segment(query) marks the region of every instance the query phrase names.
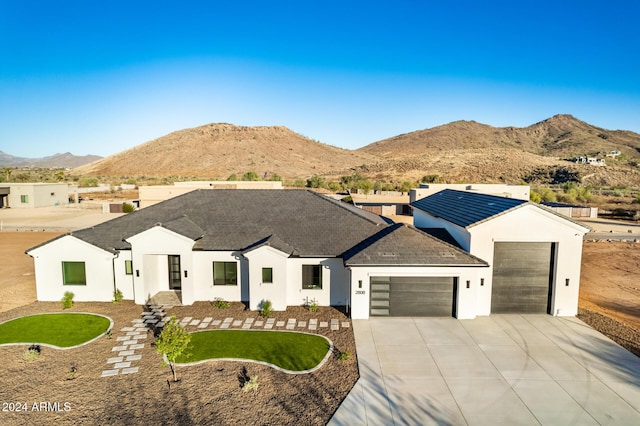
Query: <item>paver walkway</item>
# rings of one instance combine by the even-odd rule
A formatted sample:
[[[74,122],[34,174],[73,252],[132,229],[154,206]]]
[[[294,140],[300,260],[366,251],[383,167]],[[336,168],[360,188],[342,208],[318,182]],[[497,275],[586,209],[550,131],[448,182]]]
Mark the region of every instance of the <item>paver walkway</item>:
[[[244,320],[236,320],[230,317],[220,320],[215,320],[211,317],[206,317],[201,320],[188,316],[180,320],[180,324],[185,328],[194,327],[197,329],[229,329],[233,328],[246,329],[278,329],[291,330],[300,329],[314,331],[328,328],[333,331],[337,331],[341,328],[350,328],[351,324],[350,321],[340,321],[337,319],[331,319],[330,322],[324,321],[318,321],[318,319],[311,319],[308,321],[299,321],[294,318],[290,318],[286,321],[269,318],[264,320],[260,319],[248,318]]]
[[[131,374],[139,371],[139,367],[133,364],[142,358],[142,354],[135,351],[144,348],[145,343],[140,341],[146,340],[149,330],[153,331],[162,326],[162,321],[166,314],[163,307],[158,305],[150,305],[147,311],[143,312],[141,319],[136,319],[132,320],[132,325],[121,329],[119,334],[116,338],[112,352],[117,352],[117,356],[110,357],[107,361],[111,368],[106,369],[102,371],[101,377],[113,376],[120,374]]]

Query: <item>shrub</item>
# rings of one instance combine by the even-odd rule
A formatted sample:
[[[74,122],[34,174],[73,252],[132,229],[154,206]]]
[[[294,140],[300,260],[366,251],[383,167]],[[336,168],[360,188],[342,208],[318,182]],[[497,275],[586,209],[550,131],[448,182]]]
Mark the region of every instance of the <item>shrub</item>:
[[[123,293],[118,289],[115,290],[113,294],[113,299],[114,297],[113,303],[118,303],[122,301],[124,296],[123,297]]]
[[[41,349],[40,345],[31,345],[24,353],[22,358],[26,361],[33,361],[39,358],[39,357],[41,353]]]
[[[341,361],[345,361],[350,359],[351,355],[349,351],[339,351],[338,356],[338,360]]]
[[[308,301],[307,306],[310,312],[317,312],[318,308],[318,303],[316,299],[315,298],[310,301]]]
[[[169,365],[173,375],[174,382],[178,381],[174,365],[177,358],[185,352],[189,344],[191,337],[180,324],[174,315],[171,315],[168,320],[159,336],[157,338],[155,344],[155,350],[163,356],[163,365]]]
[[[261,305],[260,310],[260,314],[263,318],[267,318],[271,316],[272,312],[272,302],[269,300],[264,300]]]
[[[74,295],[72,292],[66,291],[68,292],[65,292],[63,297],[61,300],[62,305],[63,309],[68,309],[72,307],[74,303],[73,301]]]
[[[72,363],[66,377],[67,380],[72,380],[76,378],[77,372],[77,367],[75,363]]]
[[[133,204],[124,202],[126,203],[123,203],[123,213],[131,213],[135,211],[135,207]]]
[[[219,309],[226,309],[230,307],[231,303],[223,299],[218,297],[219,298],[215,298],[213,302],[211,302],[213,306]]]
[[[257,391],[257,390],[259,386],[257,379],[258,381],[258,376],[254,376],[250,378],[249,379],[249,380],[245,382],[242,388],[243,392],[253,391]]]

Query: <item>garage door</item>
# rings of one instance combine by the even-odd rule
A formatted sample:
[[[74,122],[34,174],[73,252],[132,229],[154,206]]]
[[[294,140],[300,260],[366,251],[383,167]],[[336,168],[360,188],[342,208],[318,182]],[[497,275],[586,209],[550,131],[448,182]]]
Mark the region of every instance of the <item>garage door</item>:
[[[448,317],[455,316],[455,297],[456,279],[452,277],[371,277],[370,282],[370,316],[444,316]]]
[[[553,243],[515,242],[495,242],[494,247],[493,275],[491,313],[548,313],[550,304],[553,265],[555,247]]]

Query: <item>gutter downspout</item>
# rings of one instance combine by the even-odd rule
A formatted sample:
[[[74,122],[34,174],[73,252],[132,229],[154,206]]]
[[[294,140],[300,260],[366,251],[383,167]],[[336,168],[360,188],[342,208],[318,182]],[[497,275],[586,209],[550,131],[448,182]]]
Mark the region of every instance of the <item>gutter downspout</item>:
[[[115,294],[117,290],[116,280],[115,265],[115,260],[120,257],[119,256],[120,253],[118,251],[112,259],[112,264],[113,284],[113,292],[115,296]]]

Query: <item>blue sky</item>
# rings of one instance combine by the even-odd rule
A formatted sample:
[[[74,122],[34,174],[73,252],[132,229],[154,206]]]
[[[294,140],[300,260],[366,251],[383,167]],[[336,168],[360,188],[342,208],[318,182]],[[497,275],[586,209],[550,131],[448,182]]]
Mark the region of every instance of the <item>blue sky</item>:
[[[352,150],[381,139],[458,120],[473,120],[495,126],[526,126],[559,113],[566,113],[603,128],[640,131],[640,4],[636,1],[547,0],[495,1],[257,1],[61,1],[0,0],[0,150],[16,156],[37,157],[60,152],[109,155],[180,129],[218,122],[246,125],[283,125],[314,140]]]

